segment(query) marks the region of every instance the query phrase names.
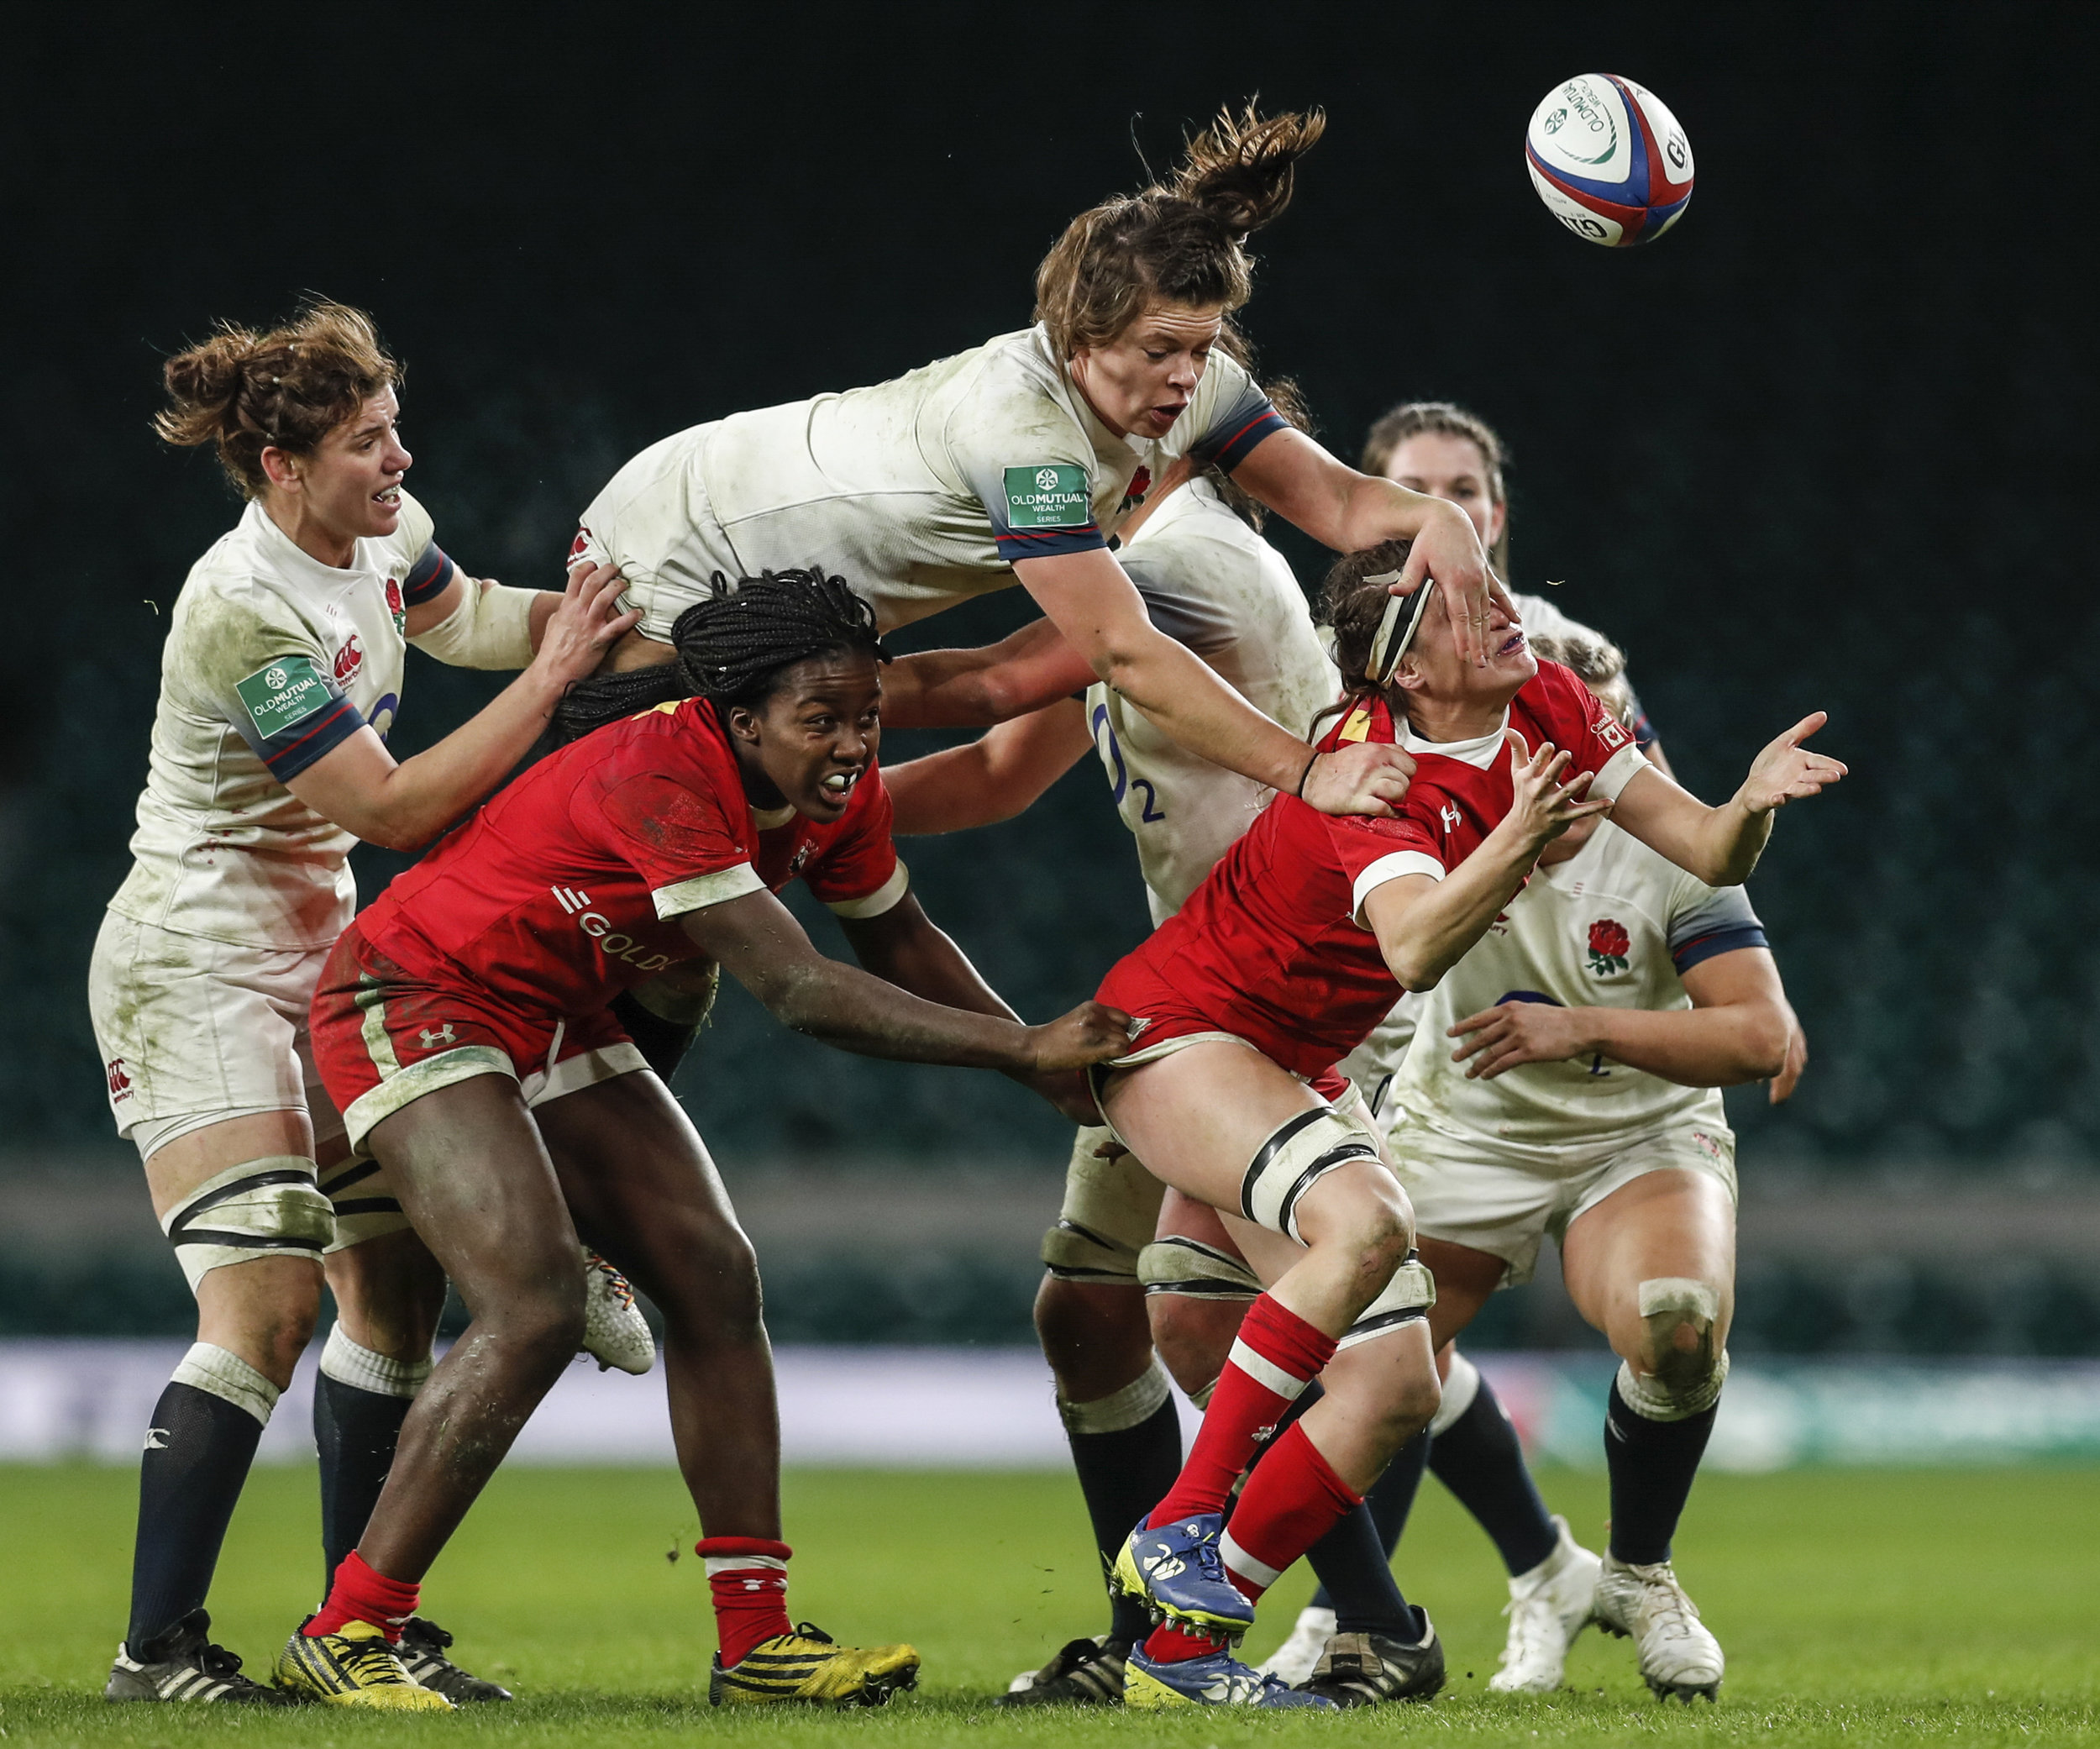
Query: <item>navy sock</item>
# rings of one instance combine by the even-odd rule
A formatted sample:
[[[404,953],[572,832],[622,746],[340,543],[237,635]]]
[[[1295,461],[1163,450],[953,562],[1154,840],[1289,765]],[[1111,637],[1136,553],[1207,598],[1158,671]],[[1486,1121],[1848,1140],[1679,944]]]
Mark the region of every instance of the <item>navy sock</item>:
[[[126,1647],[133,1657],[149,1662],[154,1642],[167,1636],[204,1605],[227,1529],[257,1448],[263,1426],[253,1414],[216,1394],[186,1384],[171,1382],[155,1404],[140,1469],[139,1511]]]
[[[1493,1539],[1511,1576],[1527,1573],[1546,1560],[1558,1545],[1558,1533],[1529,1473],[1515,1427],[1483,1376],[1479,1379],[1473,1401],[1454,1423],[1433,1438],[1428,1466]]]
[[[1105,1432],[1066,1431],[1097,1546],[1107,1563],[1114,1561],[1136,1526],[1171,1490],[1181,1468],[1182,1455],[1179,1415],[1171,1395],[1136,1425]],[[1111,1637],[1131,1644],[1142,1643],[1152,1630],[1152,1621],[1142,1605],[1110,1591]]]
[[[325,1569],[321,1596],[326,1597],[338,1567],[360,1541],[391,1468],[400,1431],[412,1399],[366,1390],[323,1373],[317,1376],[312,1422],[319,1456],[322,1518]]]
[[[1337,1632],[1376,1632],[1407,1640],[1418,1640],[1425,1631],[1420,1611],[1407,1604],[1393,1573],[1389,1552],[1397,1541],[1424,1472],[1431,1442],[1424,1432],[1404,1445],[1367,1497],[1364,1505],[1342,1520],[1308,1552],[1308,1560],[1320,1583],[1311,1601],[1312,1606],[1335,1609]]]
[[[1641,1416],[1625,1404],[1614,1379],[1608,1404],[1604,1437],[1609,1472],[1611,1521],[1609,1551],[1616,1559],[1633,1564],[1650,1564],[1669,1560],[1673,1536],[1714,1425],[1719,1405],[1676,1421],[1658,1421]]]

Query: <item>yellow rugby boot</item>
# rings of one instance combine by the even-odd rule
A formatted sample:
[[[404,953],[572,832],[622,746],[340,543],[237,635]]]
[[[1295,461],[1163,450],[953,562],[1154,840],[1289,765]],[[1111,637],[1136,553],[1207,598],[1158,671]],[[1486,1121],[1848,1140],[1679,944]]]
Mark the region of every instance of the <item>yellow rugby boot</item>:
[[[450,1710],[453,1704],[441,1693],[421,1687],[408,1677],[400,1657],[377,1626],[353,1620],[336,1633],[310,1636],[300,1632],[291,1638],[276,1663],[277,1685],[300,1698],[335,1705],[399,1710]]]
[[[718,1653],[713,1661],[709,1687],[709,1704],[718,1706],[802,1703],[842,1706],[884,1706],[896,1691],[915,1687],[921,1661],[916,1649],[907,1644],[859,1648],[840,1646],[806,1620],[790,1631],[763,1641],[735,1665],[724,1668]]]

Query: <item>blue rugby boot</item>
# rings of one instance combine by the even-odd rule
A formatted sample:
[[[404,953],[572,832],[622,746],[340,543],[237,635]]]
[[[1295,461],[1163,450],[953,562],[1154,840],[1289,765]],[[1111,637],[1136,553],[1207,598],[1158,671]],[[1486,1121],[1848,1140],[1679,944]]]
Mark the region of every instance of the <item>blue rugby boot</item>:
[[[1121,1593],[1144,1603],[1158,1615],[1214,1636],[1236,1641],[1254,1623],[1254,1605],[1232,1584],[1220,1553],[1221,1514],[1189,1515],[1152,1529],[1141,1522],[1119,1552],[1110,1576]]]
[[[1221,1650],[1195,1659],[1163,1663],[1151,1661],[1141,1649],[1131,1652],[1125,1669],[1124,1704],[1133,1710],[1163,1710],[1187,1707],[1242,1706],[1268,1709],[1338,1710],[1334,1699],[1293,1688],[1278,1677],[1258,1672]]]

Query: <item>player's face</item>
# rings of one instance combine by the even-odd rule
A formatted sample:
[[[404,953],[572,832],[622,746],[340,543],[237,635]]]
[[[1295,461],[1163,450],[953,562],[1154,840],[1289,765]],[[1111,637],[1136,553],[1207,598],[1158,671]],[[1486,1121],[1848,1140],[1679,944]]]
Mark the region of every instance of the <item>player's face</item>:
[[[413,459],[400,440],[398,400],[391,388],[365,402],[358,412],[333,428],[309,454],[291,459],[291,478],[285,489],[296,496],[301,517],[339,542],[391,535],[399,524],[401,483]]]
[[[1071,360],[1072,376],[1098,417],[1117,433],[1155,440],[1163,438],[1193,397],[1222,326],[1222,310],[1162,304],[1147,312],[1105,346],[1081,349]]]
[[[730,727],[745,755],[746,776],[769,783],[780,799],[773,802],[753,791],[753,800],[772,806],[788,805],[808,818],[827,823],[843,816],[855,789],[877,758],[881,687],[877,663],[870,657],[856,654],[815,658],[794,666],[759,711],[732,711]]]
[[[1443,704],[1501,704],[1511,697],[1537,672],[1537,662],[1526,641],[1520,619],[1498,605],[1489,603],[1485,629],[1488,660],[1481,665],[1462,659],[1457,653],[1452,628],[1441,601],[1431,601],[1395,680],[1410,691]]]
[[[1492,550],[1500,538],[1506,519],[1507,505],[1492,499],[1488,460],[1473,439],[1438,432],[1421,432],[1409,438],[1395,449],[1388,463],[1385,476],[1413,491],[1451,502],[1464,510],[1473,522],[1483,549]]]

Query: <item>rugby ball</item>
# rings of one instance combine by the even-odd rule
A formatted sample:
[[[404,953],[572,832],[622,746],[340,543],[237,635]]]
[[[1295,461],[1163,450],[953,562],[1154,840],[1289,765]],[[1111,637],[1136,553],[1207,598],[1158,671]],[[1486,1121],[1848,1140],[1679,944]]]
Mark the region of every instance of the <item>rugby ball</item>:
[[[1631,80],[1611,74],[1581,74],[1558,84],[1536,108],[1526,134],[1526,163],[1533,184],[1548,210],[1576,235],[1604,246],[1621,247],[1646,243],[1662,234],[1682,215],[1693,189],[1693,164],[1688,137],[1667,108],[1651,92]]]

